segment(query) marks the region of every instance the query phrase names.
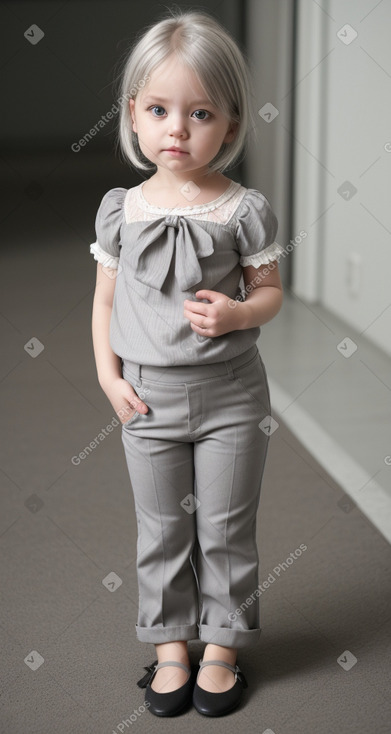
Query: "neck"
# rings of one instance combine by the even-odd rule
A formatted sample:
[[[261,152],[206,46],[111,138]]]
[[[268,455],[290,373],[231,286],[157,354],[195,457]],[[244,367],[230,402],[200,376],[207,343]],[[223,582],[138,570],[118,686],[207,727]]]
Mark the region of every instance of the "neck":
[[[175,190],[190,182],[198,187],[202,190],[206,190],[209,185],[214,186],[220,181],[224,179],[224,177],[220,172],[210,171],[210,170],[202,172],[190,172],[178,175],[170,172],[158,170],[156,173],[151,176],[155,184],[158,185],[161,190],[165,189],[170,191]]]

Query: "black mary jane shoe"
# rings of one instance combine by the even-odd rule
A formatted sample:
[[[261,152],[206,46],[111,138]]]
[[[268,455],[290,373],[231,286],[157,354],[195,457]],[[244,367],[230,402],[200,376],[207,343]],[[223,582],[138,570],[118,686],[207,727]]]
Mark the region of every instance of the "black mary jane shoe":
[[[235,683],[231,688],[224,692],[218,693],[207,691],[199,686],[196,680],[193,691],[193,705],[199,713],[208,716],[221,716],[230,712],[238,706],[241,698],[243,688],[247,688],[248,685],[244,675],[240,670],[238,665],[232,666],[224,661],[214,660],[203,661],[199,660],[200,669],[207,665],[220,665],[229,669],[235,674]]]
[[[195,671],[182,663],[174,661],[169,661],[160,663],[156,660],[149,666],[143,668],[148,671],[136,684],[141,688],[146,688],[145,700],[148,704],[149,711],[157,716],[174,716],[180,713],[190,705],[192,701],[192,694],[194,683]],[[157,670],[167,665],[178,666],[184,669],[189,675],[188,679],[184,685],[177,689],[166,693],[160,693],[152,689],[151,683]]]

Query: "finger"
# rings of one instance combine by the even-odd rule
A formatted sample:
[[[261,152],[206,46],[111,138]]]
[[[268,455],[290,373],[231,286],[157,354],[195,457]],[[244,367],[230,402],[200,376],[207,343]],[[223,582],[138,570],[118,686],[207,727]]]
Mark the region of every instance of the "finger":
[[[192,323],[191,325],[192,329],[201,335],[207,335],[208,331],[208,329],[206,328],[200,327]]]
[[[203,289],[201,290],[200,290],[195,293],[196,297],[201,299],[205,298],[208,300],[212,300],[217,294],[218,296],[218,292],[209,290],[207,289]]]
[[[144,412],[148,411],[148,406],[137,396],[131,400],[131,405],[139,412]]]
[[[204,317],[207,313],[207,305],[202,303],[203,302],[189,301],[185,301],[184,304],[184,308],[191,313],[193,313],[199,315],[204,315]]]
[[[127,402],[127,404],[132,405],[130,406],[136,407],[138,403],[142,403],[141,399],[137,393],[135,391],[133,387],[134,386],[129,383],[128,382],[129,387],[129,391],[123,397]]]
[[[116,411],[119,418],[122,423],[126,422],[130,418],[133,411],[132,407],[128,405],[124,405],[117,411]]]
[[[192,313],[191,316],[191,322],[195,324],[197,326],[203,328],[209,328],[209,326],[207,322],[208,320],[205,315]]]

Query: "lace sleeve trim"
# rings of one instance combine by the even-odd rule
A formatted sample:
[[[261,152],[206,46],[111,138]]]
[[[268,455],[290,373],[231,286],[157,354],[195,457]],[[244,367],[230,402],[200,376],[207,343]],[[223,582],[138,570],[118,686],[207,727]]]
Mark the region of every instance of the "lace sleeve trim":
[[[118,269],[119,257],[112,256],[107,253],[102,249],[97,241],[90,245],[90,253],[94,255],[94,259],[99,262],[105,267],[112,269]]]
[[[239,261],[241,266],[245,267],[248,266],[258,267],[261,265],[268,264],[277,259],[281,255],[283,251],[283,247],[276,242],[275,242],[263,250],[259,252],[249,256],[241,256]]]

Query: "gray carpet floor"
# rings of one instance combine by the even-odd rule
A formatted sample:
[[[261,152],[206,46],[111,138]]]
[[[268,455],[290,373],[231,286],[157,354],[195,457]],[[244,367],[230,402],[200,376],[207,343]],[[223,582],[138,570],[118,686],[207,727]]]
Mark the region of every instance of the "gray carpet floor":
[[[135,685],[145,666],[154,660],[154,645],[137,642],[134,626],[137,618],[136,525],[132,495],[124,459],[119,426],[77,467],[70,460],[113,417],[110,408],[104,405],[99,416],[82,397],[83,385],[69,386],[65,371],[59,375],[52,360],[42,361],[38,378],[38,359],[23,362],[2,379],[1,387],[7,410],[2,448],[1,577],[2,611],[1,628],[1,733],[101,734],[126,731],[132,726],[139,731],[216,731],[235,732],[240,729],[269,734],[390,732],[390,600],[384,589],[390,587],[390,548],[381,534],[326,475],[282,423],[271,439],[258,516],[258,542],[261,561],[259,583],[270,582],[260,597],[262,628],[261,640],[252,650],[239,651],[238,660],[249,682],[239,709],[223,719],[206,719],[192,709],[177,719],[158,719],[143,709],[143,691]],[[91,397],[98,407],[103,402],[91,371],[85,372],[91,383]],[[113,571],[122,581],[114,594],[102,582]],[[193,640],[188,644],[192,661],[197,662],[205,644]],[[292,562],[285,562],[303,544],[307,549]]]

